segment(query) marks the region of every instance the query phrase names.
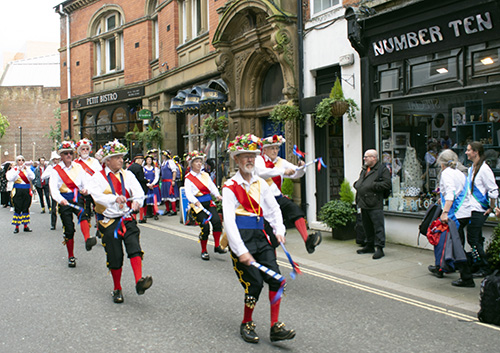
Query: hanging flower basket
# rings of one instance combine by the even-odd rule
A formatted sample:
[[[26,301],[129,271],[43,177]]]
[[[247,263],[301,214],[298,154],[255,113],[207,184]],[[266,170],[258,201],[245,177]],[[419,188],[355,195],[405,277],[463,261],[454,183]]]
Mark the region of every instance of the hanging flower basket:
[[[340,117],[344,115],[347,111],[349,108],[349,103],[348,103],[344,101],[336,101],[331,104],[331,113],[333,117]]]

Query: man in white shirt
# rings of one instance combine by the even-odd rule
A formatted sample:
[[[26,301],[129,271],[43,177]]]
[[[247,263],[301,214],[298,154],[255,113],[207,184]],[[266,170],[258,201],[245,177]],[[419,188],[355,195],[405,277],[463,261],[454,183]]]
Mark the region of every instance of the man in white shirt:
[[[284,178],[297,179],[303,177],[305,173],[305,168],[301,168],[304,164],[303,160],[299,162],[299,166],[296,166],[284,159],[278,156],[279,150],[281,145],[287,141],[281,136],[276,135],[262,139],[262,155],[257,157],[255,161],[255,170],[257,175],[266,180],[271,190],[277,201],[284,216],[288,221],[293,222],[296,228],[299,232],[305,243],[306,249],[308,253],[312,254],[317,246],[322,242],[321,232],[315,232],[308,234],[304,213],[298,205],[282,194],[281,189]],[[269,230],[266,225],[266,230]]]
[[[102,234],[102,242],[105,248],[107,265],[111,272],[114,284],[113,299],[114,303],[123,303],[124,299],[122,294],[121,279],[124,255],[123,242],[134,273],[137,294],[142,295],[154,283],[151,276],[142,277],[142,260],[143,252],[139,241],[140,233],[136,220],[132,215],[133,212],[138,212],[144,201],[145,197],[144,191],[139,182],[131,171],[123,169],[123,157],[128,152],[125,146],[116,140],[103,146],[103,157],[101,161],[106,165],[104,169],[94,174],[89,182],[89,189],[96,204],[96,210],[104,216],[103,220],[99,221],[98,226],[99,230]]]
[[[53,167],[60,162],[60,157],[56,151],[52,151],[49,164],[42,174],[41,176],[41,180],[44,180],[47,185],[50,185],[49,180],[53,170]],[[51,213],[51,230],[56,230],[57,214],[57,202],[50,196],[49,212]],[[49,195],[50,193],[50,187],[49,189]]]
[[[73,219],[73,214],[79,219],[80,227],[84,237],[86,250],[90,251],[97,242],[96,238],[90,236],[90,227],[87,216],[83,209],[84,205],[83,196],[89,194],[85,185],[85,174],[81,166],[73,161],[75,150],[75,145],[73,141],[64,141],[59,144],[58,153],[61,157],[61,161],[54,167],[49,180],[49,186],[52,198],[59,204],[59,213],[63,224],[64,234],[64,239],[68,252],[68,267],[76,267],[76,259],[73,252],[74,248],[74,239],[75,227]]]
[[[269,237],[264,230],[264,218],[268,221],[278,242],[285,243],[285,229],[279,206],[265,181],[254,173],[255,158],[259,153],[260,139],[250,134],[240,136],[228,145],[228,151],[238,166],[239,170],[223,187],[223,205],[224,221],[235,272],[245,291],[245,300],[244,315],[240,328],[240,334],[245,341],[251,343],[258,343],[259,338],[255,331],[255,325],[252,319],[253,311],[262,290],[265,281],[269,287],[269,299],[271,303],[271,328],[270,337],[271,341],[287,340],[295,337],[295,331],[285,329],[285,325],[278,321],[280,305],[279,291],[282,283],[275,278],[261,272],[250,264],[257,262],[279,274],[280,272],[276,259],[276,254]]]

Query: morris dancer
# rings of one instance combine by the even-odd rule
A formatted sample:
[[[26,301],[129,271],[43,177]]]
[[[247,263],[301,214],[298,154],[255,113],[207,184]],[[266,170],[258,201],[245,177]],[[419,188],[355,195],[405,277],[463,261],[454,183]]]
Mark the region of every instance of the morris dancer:
[[[294,223],[296,228],[302,237],[306,247],[307,252],[311,254],[314,253],[315,249],[322,241],[321,233],[319,232],[308,234],[306,222],[304,218],[305,215],[298,205],[282,194],[281,190],[283,178],[297,179],[303,177],[305,172],[305,168],[298,168],[304,164],[303,160],[299,162],[299,166],[296,166],[284,159],[278,156],[278,153],[281,145],[287,141],[281,136],[273,136],[262,139],[262,155],[257,157],[255,161],[255,171],[257,175],[266,180],[281,209],[282,213],[287,220]],[[266,232],[271,231],[266,223]]]
[[[162,163],[161,170],[161,174],[162,182],[161,191],[162,199],[165,203],[166,210],[166,214],[169,216],[177,215],[176,206],[176,202],[179,198],[179,191],[176,183],[178,171],[177,172],[177,167],[171,156],[169,151],[163,151],[163,156],[167,159]],[[170,209],[171,206],[172,212]]]
[[[154,156],[148,155],[145,160],[144,173],[145,177],[148,181],[147,187],[149,188],[146,197],[146,206],[144,207],[151,209],[151,213],[147,212],[148,215],[153,214],[155,220],[159,219],[157,212],[156,212],[158,204],[157,204],[161,199],[159,184],[160,170],[155,165],[153,157]]]
[[[49,180],[53,170],[54,166],[60,162],[60,157],[56,151],[52,151],[49,164],[41,176],[41,179],[45,181],[47,185],[50,185]],[[49,210],[51,214],[51,230],[55,230],[57,221],[57,202],[50,196],[51,203],[49,206]],[[49,192],[50,194],[50,187]]]
[[[14,213],[12,223],[15,226],[14,233],[19,233],[19,225],[24,224],[24,232],[33,232],[29,227],[30,217],[29,209],[32,201],[31,182],[35,177],[35,175],[31,169],[25,164],[25,159],[22,155],[16,156],[16,166],[12,167],[6,174],[7,181],[14,182],[13,188],[11,194],[11,198],[14,208]]]
[[[234,177],[227,181],[223,188],[223,209],[225,225],[235,272],[245,291],[245,301],[244,314],[240,329],[240,334],[244,341],[257,344],[259,340],[252,317],[254,308],[259,298],[264,282],[268,283],[271,317],[271,323],[270,338],[271,342],[295,338],[295,331],[285,329],[285,324],[278,321],[281,300],[279,296],[281,282],[270,276],[261,272],[255,267],[250,265],[256,262],[279,274],[280,272],[276,259],[276,254],[269,237],[264,230],[264,218],[268,221],[278,242],[285,243],[285,228],[279,206],[266,181],[254,174],[254,162],[260,152],[259,147],[260,139],[250,134],[236,138],[228,147],[228,151],[240,169]]]
[[[144,192],[139,182],[131,171],[122,169],[123,165],[123,157],[128,152],[125,146],[115,140],[104,145],[102,162],[105,163],[105,168],[100,172],[94,174],[90,181],[90,188],[91,194],[97,205],[104,208],[103,214],[104,219],[98,222],[99,231],[103,234],[102,242],[105,248],[107,266],[111,272],[115,289],[112,294],[114,303],[123,303],[124,299],[122,294],[121,279],[124,253],[122,243],[124,244],[134,274],[137,294],[142,295],[154,283],[151,276],[142,277],[142,262],[143,252],[140,245],[140,232],[135,217],[131,216],[132,211],[138,212],[144,200]]]
[[[96,237],[90,237],[90,228],[87,215],[84,210],[84,201],[82,195],[87,195],[88,193],[84,183],[85,173],[81,166],[73,161],[73,157],[75,150],[75,145],[73,141],[62,141],[58,147],[58,153],[61,157],[61,162],[54,167],[49,180],[49,185],[52,198],[60,205],[58,209],[63,226],[64,240],[68,253],[68,267],[72,268],[76,267],[76,259],[74,256],[74,239],[75,227],[73,219],[73,213],[80,221],[80,227],[84,237],[86,250],[90,251],[97,242]]]
[[[88,174],[89,179],[93,174],[102,170],[101,163],[96,159],[89,156],[92,151],[92,141],[84,138],[76,143],[76,147],[79,158],[74,161],[81,165],[84,171]],[[92,205],[94,202],[90,195],[85,195],[84,198],[85,207],[85,211],[89,220],[91,219],[92,211]],[[99,218],[96,213],[96,218]]]
[[[220,246],[220,239],[222,231],[222,224],[215,205],[212,200],[212,194],[218,201],[223,200],[216,186],[212,181],[207,173],[201,171],[204,160],[206,156],[196,150],[188,154],[187,160],[192,170],[186,175],[185,182],[185,187],[186,197],[190,204],[190,212],[200,226],[201,230],[199,237],[201,245],[201,258],[208,261],[210,257],[207,251],[207,245],[210,232],[210,226],[212,226],[216,253],[223,254],[228,252]]]

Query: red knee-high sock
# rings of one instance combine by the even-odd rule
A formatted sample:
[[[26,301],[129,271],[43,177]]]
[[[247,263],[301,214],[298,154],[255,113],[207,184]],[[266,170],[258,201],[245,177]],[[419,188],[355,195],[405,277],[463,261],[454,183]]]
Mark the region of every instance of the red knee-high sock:
[[[171,202],[172,210],[173,212],[177,212],[176,209],[176,202]]]
[[[166,212],[170,212],[170,203],[171,202],[167,201],[165,202]]]
[[[146,207],[141,207],[140,210],[140,220],[143,220],[146,213]]]
[[[201,240],[200,243],[201,243],[202,253],[207,252],[207,246],[208,240]]]
[[[114,290],[122,290],[121,283],[122,268],[119,269],[111,269],[111,272],[113,280],[114,286]]]
[[[271,327],[277,322],[278,322],[280,307],[281,297],[276,303],[272,304],[271,304],[270,308],[271,326]],[[271,303],[277,293],[278,292],[273,291],[269,291],[269,299]]]
[[[246,305],[244,307],[244,315],[242,323],[246,323],[252,321],[253,321],[252,317],[254,309],[255,308],[251,308]]]
[[[131,258],[130,261],[133,271],[136,284],[142,277],[142,260],[140,256],[138,256]]]
[[[306,223],[304,218],[299,218],[299,219],[295,221],[295,226],[301,235],[305,243],[306,239],[307,241],[308,236]]]
[[[216,247],[220,246],[220,242],[221,232],[215,232],[214,230],[213,234],[215,246]]]
[[[66,242],[67,249],[68,253],[68,258],[74,257],[74,239],[68,239]]]
[[[80,223],[81,230],[83,234],[85,241],[90,237],[90,226],[87,220],[82,220]]]

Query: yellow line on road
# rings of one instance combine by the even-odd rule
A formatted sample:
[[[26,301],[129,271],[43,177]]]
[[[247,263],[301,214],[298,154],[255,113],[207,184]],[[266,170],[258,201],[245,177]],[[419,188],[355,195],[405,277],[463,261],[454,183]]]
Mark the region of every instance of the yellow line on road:
[[[500,331],[500,327],[498,327],[480,322],[475,317],[450,310],[437,306],[399,295],[358,283],[347,280],[324,273],[302,267],[301,270],[304,274],[307,274],[333,282],[370,293],[417,307],[452,317],[466,322],[470,322],[499,331]],[[142,226],[173,235],[194,241],[198,241],[198,237],[192,235],[153,225],[143,224]],[[291,270],[289,263],[278,260],[279,266],[287,268]]]

